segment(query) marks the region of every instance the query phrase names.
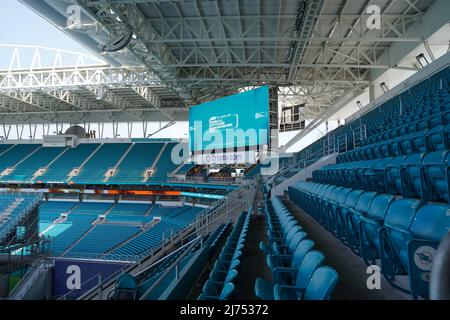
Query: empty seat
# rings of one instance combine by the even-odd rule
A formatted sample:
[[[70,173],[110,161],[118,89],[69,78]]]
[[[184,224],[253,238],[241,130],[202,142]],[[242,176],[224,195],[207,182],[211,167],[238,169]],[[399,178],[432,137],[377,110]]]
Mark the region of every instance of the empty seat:
[[[423,197],[421,170],[422,161],[425,154],[413,154],[406,157],[402,165],[403,166],[402,183],[402,195],[405,197]]]
[[[226,283],[225,285],[217,284],[210,280],[209,280],[205,283],[202,294],[201,293],[198,299],[199,300],[225,300],[229,299],[234,292],[235,288],[234,284],[231,282]]]
[[[373,200],[378,194],[374,192],[365,192],[360,194],[353,208],[348,208],[345,212],[345,216],[342,218],[343,220],[345,231],[345,237],[346,241],[352,250],[358,254],[360,254],[361,250],[361,232],[360,225],[361,217],[365,217],[371,205]]]
[[[317,269],[313,274],[303,294],[301,294],[302,290],[281,285],[276,285],[274,289],[274,296],[275,300],[329,300],[332,292],[336,285],[338,281],[338,274],[332,267],[324,266]]]
[[[365,216],[363,215],[359,215],[359,220],[361,224],[360,231],[360,249],[363,259],[369,264],[376,264],[376,259],[380,258],[381,247],[379,233],[383,225],[384,220],[388,210],[395,197],[387,194],[377,194],[372,200]]]
[[[450,149],[450,125],[445,125],[447,126],[438,126],[428,130],[427,137],[427,151],[430,152],[438,151],[442,151],[446,149]]]
[[[385,178],[386,192],[392,194],[396,195],[398,194],[402,194],[403,190],[402,189],[402,167],[405,160],[407,156],[399,156],[401,157],[396,157],[391,160],[387,165],[385,173]]]
[[[449,151],[438,151],[436,152],[429,153],[424,156],[422,161],[423,175],[423,197],[425,201],[437,201],[442,200],[450,203],[449,190],[450,190],[448,169],[450,164],[450,155]]]
[[[325,258],[322,253],[316,250],[308,252],[304,257],[298,268],[279,268],[274,278],[274,284],[266,280],[262,278],[257,278],[255,282],[255,295],[261,299],[266,300],[274,300],[274,285],[295,286],[296,290],[300,297],[302,296],[313,274],[316,269],[321,266]],[[290,280],[294,280],[291,284]]]
[[[352,190],[348,195],[344,203],[337,212],[336,219],[336,231],[337,237],[341,239],[342,241],[347,242],[347,220],[346,218],[348,214],[349,210],[353,210],[359,198],[363,192],[362,190]]]

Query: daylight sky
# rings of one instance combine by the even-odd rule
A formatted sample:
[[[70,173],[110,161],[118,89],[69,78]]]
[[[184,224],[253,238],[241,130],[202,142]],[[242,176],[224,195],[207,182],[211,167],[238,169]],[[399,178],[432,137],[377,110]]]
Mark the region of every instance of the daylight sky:
[[[10,44],[33,45],[67,50],[79,52],[88,53],[83,47],[74,41],[64,33],[25,6],[17,0],[1,0],[0,3],[0,44]]]

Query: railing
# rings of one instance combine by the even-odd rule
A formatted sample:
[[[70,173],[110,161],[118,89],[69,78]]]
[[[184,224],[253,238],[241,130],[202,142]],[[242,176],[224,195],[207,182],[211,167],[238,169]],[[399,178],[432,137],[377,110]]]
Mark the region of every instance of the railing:
[[[339,136],[338,135],[337,142],[337,152],[339,153],[343,153],[348,151],[348,137],[347,133],[346,133]]]
[[[324,152],[324,148],[314,152],[309,151],[307,157],[306,154],[303,158],[299,159],[292,164],[284,167],[275,175],[268,178],[266,182],[274,182],[276,186],[280,184],[279,178],[286,175],[290,171],[296,171],[301,172],[299,171],[305,170],[312,164],[322,157],[332,154],[335,149],[330,147],[331,148],[327,148],[328,152]]]
[[[336,133],[332,132],[326,135],[323,140],[322,152],[323,156],[325,156],[335,153],[335,144],[336,146],[335,139],[335,134]]]
[[[139,300],[145,300],[146,298],[152,291],[155,288],[163,281],[165,277],[172,269],[174,267],[178,269],[179,264],[191,251],[199,242],[201,242],[202,237],[196,237],[195,239],[191,240],[191,241],[175,251],[171,254],[173,255],[177,253],[182,250],[184,250],[184,252],[176,259],[172,265],[167,267],[163,274],[159,276],[158,280],[141,296]],[[161,260],[165,260],[168,256],[161,259]],[[201,244],[203,248],[203,243],[201,243]],[[178,271],[176,275],[177,277],[178,275]],[[158,264],[162,262],[163,261],[160,261]]]
[[[44,259],[39,259],[31,266],[25,274],[16,285],[10,294],[9,300],[22,300],[23,298],[37,279],[38,279],[42,272],[46,270],[46,263]]]
[[[90,289],[85,293],[82,295],[84,295],[93,291],[96,291],[101,290],[103,282],[104,283],[110,281],[117,278],[122,273],[127,272],[124,270],[126,267],[125,265],[124,267],[119,269],[113,273],[104,278],[100,275],[102,274],[97,274],[86,280],[82,283],[80,285],[81,289],[85,285],[91,282],[96,279],[98,279],[98,285]],[[68,300],[77,299],[78,297],[78,293],[82,290],[80,289],[72,289],[62,296],[57,298],[57,300]]]
[[[357,128],[352,130],[353,140],[353,148],[356,148],[360,146],[362,141],[363,141],[368,138],[367,137],[366,125],[364,124],[357,127]]]

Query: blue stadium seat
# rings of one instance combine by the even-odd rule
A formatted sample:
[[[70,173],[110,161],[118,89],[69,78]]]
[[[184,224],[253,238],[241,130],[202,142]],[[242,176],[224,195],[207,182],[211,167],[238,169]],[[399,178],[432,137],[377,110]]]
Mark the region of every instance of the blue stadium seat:
[[[365,190],[378,192],[381,193],[386,192],[386,183],[385,181],[386,169],[392,162],[393,158],[385,158],[383,159],[378,159],[372,162],[372,166],[364,170],[364,183],[362,187],[358,187]]]
[[[423,189],[423,199],[426,201],[443,201],[450,202],[450,184],[448,170],[450,163],[450,151],[437,151],[435,152],[429,153],[424,156],[421,165],[423,169],[422,181]]]
[[[296,287],[291,287],[280,285],[276,285],[274,288],[274,296],[275,300],[329,300],[339,278],[337,272],[333,268],[326,266],[321,266],[313,274],[303,294],[299,294],[303,291]]]
[[[225,285],[217,284],[210,280],[208,280],[205,284],[203,288],[203,293],[199,296],[198,300],[226,300],[230,299],[230,298],[234,292],[235,288],[234,284],[231,282],[226,283]]]
[[[294,297],[302,298],[305,290],[314,273],[323,263],[325,259],[324,255],[320,251],[314,250],[307,253],[300,265],[298,269],[294,268],[290,269],[280,269],[276,276],[274,279],[275,286],[270,282],[261,278],[256,279],[255,284],[255,295],[259,298],[265,300],[275,300],[274,291],[277,290],[279,291],[282,285],[283,290],[291,290]]]
[[[387,165],[385,173],[385,178],[386,192],[392,194],[397,195],[403,193],[403,186],[402,167],[405,160],[407,156],[400,156],[392,159]]]
[[[402,195],[405,197],[423,197],[421,167],[424,154],[411,154],[405,158],[403,163],[402,185]]]
[[[342,217],[343,221],[343,226],[342,228],[345,233],[345,241],[354,252],[361,255],[361,240],[360,217],[364,217],[366,216],[371,204],[377,193],[373,192],[368,192],[356,191],[359,195],[354,206],[354,208],[350,208],[345,211],[345,216]],[[341,236],[341,241],[342,239],[344,236]]]
[[[448,149],[450,149],[450,125],[447,125],[443,126],[438,126],[428,130],[427,137],[427,152],[442,151]]]
[[[325,258],[322,253],[316,250],[314,250],[307,253],[298,268],[278,268],[274,280],[274,284],[279,285],[283,285],[286,287],[292,286],[292,287],[302,291],[306,288],[315,270],[322,265]],[[255,282],[255,295],[261,299],[266,300],[274,300],[274,285],[270,282],[261,278],[257,278]]]
[[[344,205],[347,198],[352,189],[349,188],[342,188],[334,193],[330,199],[330,202],[328,207],[326,223],[324,226],[331,232],[337,236],[337,217],[340,211]]]
[[[403,291],[407,290],[396,284],[396,275],[410,275],[411,265],[411,259],[414,259],[409,247],[411,240],[418,236],[425,236],[421,240],[439,240],[445,235],[450,224],[450,218],[446,217],[447,211],[450,207],[446,205],[429,205],[424,210],[420,210],[424,204],[420,199],[404,199],[394,200],[387,213],[384,221],[384,225],[380,232],[380,245],[382,270],[387,280],[395,287]],[[417,234],[411,232],[411,226],[415,224],[414,230]]]
[[[365,216],[361,215],[358,217],[361,224],[360,231],[360,251],[363,258],[367,264],[376,264],[376,260],[380,258],[381,254],[381,247],[379,233],[383,225],[384,220],[388,210],[395,198],[394,196],[386,194],[377,194],[372,200]]]
[[[294,252],[290,254],[272,255],[267,255],[266,260],[267,265],[272,272],[274,278],[276,278],[279,270],[287,270],[286,268],[294,269],[298,269],[306,254],[314,248],[314,241],[307,239],[303,239],[298,245]]]
[[[336,236],[340,239],[346,244],[348,240],[347,231],[347,217],[349,210],[353,210],[359,198],[363,192],[362,190],[352,190],[348,195],[343,204],[337,211],[336,220]]]

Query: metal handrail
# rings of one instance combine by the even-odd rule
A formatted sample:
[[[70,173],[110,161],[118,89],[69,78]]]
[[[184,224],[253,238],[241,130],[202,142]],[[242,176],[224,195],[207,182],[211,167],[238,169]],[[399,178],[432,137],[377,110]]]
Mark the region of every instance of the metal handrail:
[[[189,246],[185,250],[175,261],[172,265],[172,266],[168,267],[153,285],[141,296],[139,300],[145,300],[145,298],[149,295],[151,291],[159,285],[163,280],[166,275],[171,271],[173,266],[177,266],[181,260],[189,254],[191,249],[200,241],[202,237],[197,237],[191,241],[187,244],[184,246]],[[180,250],[181,248],[177,249]]]
[[[40,276],[40,272],[36,273],[44,264],[45,266],[45,260],[43,259],[38,259],[27,271],[23,277],[22,277],[9,294],[10,298],[14,298],[15,295],[20,293],[24,291],[25,289],[25,294],[29,288],[34,282],[36,280],[36,276]],[[29,276],[35,274],[37,275],[31,280],[30,280]],[[25,284],[25,280],[28,285],[25,287],[21,287],[24,282]]]
[[[150,269],[154,267],[167,259],[171,257],[180,251],[182,251],[185,247],[189,245],[194,241],[200,238],[201,237],[197,237],[191,240],[187,243],[183,245],[179,248],[173,251],[169,254],[163,257],[150,265],[144,269],[140,270],[138,273],[134,274],[134,277],[137,277],[146,272]]]

